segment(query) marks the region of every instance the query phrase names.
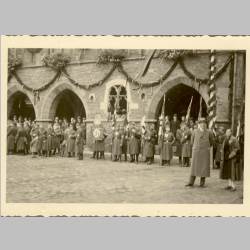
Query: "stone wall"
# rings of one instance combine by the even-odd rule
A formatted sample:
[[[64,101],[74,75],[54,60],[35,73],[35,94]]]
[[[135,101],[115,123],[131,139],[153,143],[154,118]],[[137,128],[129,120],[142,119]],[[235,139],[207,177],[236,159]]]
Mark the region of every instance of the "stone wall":
[[[87,141],[91,145],[91,137],[90,133],[93,120],[96,114],[100,114],[103,121],[107,121],[107,113],[108,91],[112,85],[119,84],[126,86],[128,94],[129,108],[129,120],[139,122],[144,114],[150,123],[156,118],[157,112],[157,106],[160,100],[167,91],[173,87],[181,83],[194,88],[201,94],[206,103],[208,100],[208,87],[204,84],[200,86],[196,81],[190,80],[178,65],[165,82],[155,87],[151,88],[143,88],[140,90],[132,90],[136,87],[127,81],[125,77],[116,69],[108,80],[102,85],[88,90],[84,90],[72,85],[66,77],[62,75],[54,84],[44,91],[40,93],[40,100],[35,106],[32,92],[25,91],[13,76],[8,84],[8,96],[9,100],[16,91],[20,91],[26,94],[34,105],[37,120],[42,122],[47,122],[53,119],[51,111],[54,100],[61,91],[68,89],[77,95],[83,103],[86,113],[88,133]],[[234,80],[235,85],[234,94],[232,95],[233,84],[230,80],[230,65],[227,69],[216,81],[217,111],[217,122],[225,125],[230,126],[231,122],[231,114],[235,114],[239,111],[240,102],[241,102],[245,82],[244,67],[244,58],[240,52],[236,57],[234,67],[235,71]],[[103,78],[111,68],[113,64],[101,65],[97,65],[96,61],[99,50],[64,50],[73,58],[71,64],[67,67],[67,71],[72,78],[80,84],[87,85],[97,82]],[[43,50],[32,57],[28,50],[20,49],[15,51],[16,55],[21,55],[24,59],[23,67],[16,72],[24,83],[35,89],[42,86],[51,80],[55,74],[53,70],[41,65],[41,59],[44,54],[48,53],[48,50]],[[148,51],[134,50],[129,52],[128,57],[122,63],[124,68],[133,78],[142,83],[148,83],[159,79],[173,64],[172,60],[165,61],[159,58],[153,59],[148,72],[146,76],[138,79],[138,75],[145,63],[144,56]],[[189,56],[185,57],[184,62],[189,71],[198,78],[209,78],[209,52],[203,52],[194,56]],[[229,52],[219,52],[216,57],[216,68],[220,69],[224,64],[231,53]],[[94,100],[90,100],[90,96],[94,96]],[[144,94],[145,98],[142,100],[141,95]],[[230,94],[235,97],[230,99]],[[234,115],[234,123],[237,117]],[[109,128],[108,122],[105,126]]]

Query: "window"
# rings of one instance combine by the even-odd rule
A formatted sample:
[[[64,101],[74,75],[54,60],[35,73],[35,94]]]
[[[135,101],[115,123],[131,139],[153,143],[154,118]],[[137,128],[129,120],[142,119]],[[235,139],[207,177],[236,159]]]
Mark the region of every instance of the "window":
[[[112,114],[112,115],[115,113],[119,115],[126,114],[127,112],[127,92],[125,87],[120,85],[116,85],[111,87],[109,93],[108,112]]]

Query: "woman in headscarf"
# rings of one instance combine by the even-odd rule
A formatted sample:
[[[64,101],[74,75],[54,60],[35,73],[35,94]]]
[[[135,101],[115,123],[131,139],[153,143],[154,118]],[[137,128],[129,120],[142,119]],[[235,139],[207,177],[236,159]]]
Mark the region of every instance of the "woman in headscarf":
[[[221,161],[220,178],[228,180],[228,185],[225,189],[232,191],[236,191],[236,189],[234,181],[240,180],[241,178],[238,164],[236,162],[236,157],[239,150],[240,149],[238,140],[232,134],[231,128],[226,130],[226,135],[222,145],[221,156]]]

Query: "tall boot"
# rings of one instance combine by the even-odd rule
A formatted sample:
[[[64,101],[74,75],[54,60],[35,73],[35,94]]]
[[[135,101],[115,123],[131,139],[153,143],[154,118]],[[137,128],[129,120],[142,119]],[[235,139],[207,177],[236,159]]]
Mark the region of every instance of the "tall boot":
[[[201,177],[200,180],[200,187],[204,187],[205,185],[205,177]]]
[[[138,165],[139,159],[139,155],[137,153],[135,157],[136,157],[136,162]]]
[[[93,154],[92,158],[94,159],[96,156],[96,151],[94,151]]]
[[[189,187],[187,186],[192,187],[193,186],[196,178],[195,176],[190,176],[190,178],[189,183],[184,186],[186,186]]]
[[[125,162],[127,162],[127,153],[123,154],[125,155]]]
[[[99,157],[99,151],[97,151],[96,154],[96,158],[98,161]]]

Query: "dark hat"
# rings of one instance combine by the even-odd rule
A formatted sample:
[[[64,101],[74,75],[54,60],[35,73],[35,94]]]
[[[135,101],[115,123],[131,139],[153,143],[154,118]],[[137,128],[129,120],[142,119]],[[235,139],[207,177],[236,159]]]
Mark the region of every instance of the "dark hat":
[[[198,123],[206,123],[206,118],[201,117],[201,118],[198,119]]]

